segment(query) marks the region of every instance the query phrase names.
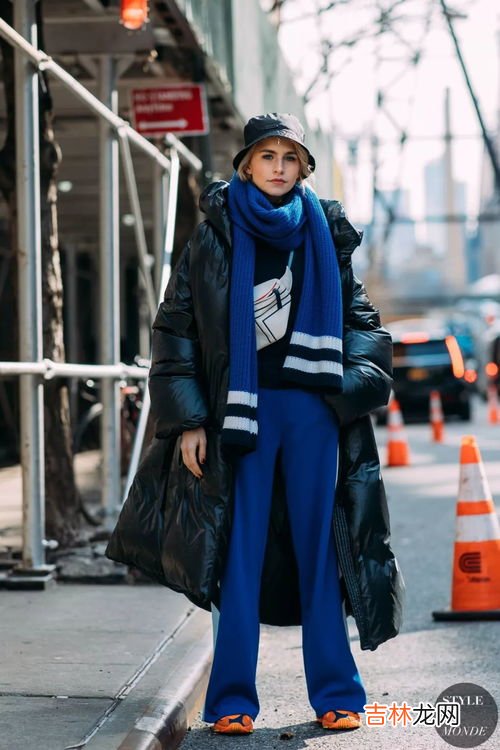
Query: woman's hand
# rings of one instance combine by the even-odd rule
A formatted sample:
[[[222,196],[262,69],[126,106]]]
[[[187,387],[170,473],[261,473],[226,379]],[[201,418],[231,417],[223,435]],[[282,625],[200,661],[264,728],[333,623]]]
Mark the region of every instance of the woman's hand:
[[[196,429],[184,431],[181,440],[181,450],[183,461],[186,466],[198,479],[203,476],[200,465],[204,463],[206,459],[206,445],[207,441],[205,429],[202,426]]]

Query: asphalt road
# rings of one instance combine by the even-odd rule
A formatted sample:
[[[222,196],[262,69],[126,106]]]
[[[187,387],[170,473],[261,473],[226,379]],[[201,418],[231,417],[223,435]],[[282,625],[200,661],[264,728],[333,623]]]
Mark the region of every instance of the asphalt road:
[[[406,429],[411,451],[411,467],[383,469],[391,515],[392,545],[400,563],[407,586],[404,627],[398,637],[382,645],[374,652],[360,651],[354,621],[349,618],[352,648],[367,690],[369,702],[414,706],[421,702],[435,704],[440,693],[455,683],[473,682],[488,690],[500,707],[500,622],[435,623],[431,615],[432,610],[445,608],[450,602],[452,557],[459,469],[458,462],[460,439],[463,434],[474,434],[478,440],[491,489],[500,510],[500,426],[487,425],[485,406],[477,403],[472,423],[446,423],[444,445],[431,444],[428,425],[410,425]],[[287,747],[291,750],[344,747],[377,750],[443,750],[453,746],[440,737],[433,726],[364,726],[353,732],[325,733],[315,724],[313,713],[307,701],[303,672],[299,628],[280,628],[262,627],[258,683],[261,708],[253,735],[243,738],[226,738],[211,734],[207,725],[198,720],[184,741],[181,750],[209,750],[233,742],[245,744],[246,749]],[[500,730],[498,726],[493,735],[479,746],[487,750],[500,747]],[[381,458],[385,461],[386,429],[379,428],[377,434]]]

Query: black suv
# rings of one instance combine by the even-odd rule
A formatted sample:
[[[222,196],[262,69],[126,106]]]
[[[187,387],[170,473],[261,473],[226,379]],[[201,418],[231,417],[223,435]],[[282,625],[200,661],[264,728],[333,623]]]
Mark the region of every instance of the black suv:
[[[441,394],[444,416],[453,415],[465,421],[471,418],[471,387],[465,378],[465,367],[463,357],[456,338],[440,325],[424,319],[414,319],[398,322],[388,326],[393,339],[393,364],[394,392],[399,402],[405,419],[425,420],[429,419],[429,403],[431,390],[437,390]]]

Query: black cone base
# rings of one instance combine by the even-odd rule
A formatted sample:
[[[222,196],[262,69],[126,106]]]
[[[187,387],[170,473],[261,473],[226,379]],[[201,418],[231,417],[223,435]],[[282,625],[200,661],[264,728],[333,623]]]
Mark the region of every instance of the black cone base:
[[[432,612],[432,616],[435,621],[463,621],[486,620],[500,620],[500,609],[495,610],[478,610],[456,611],[451,610],[435,611]]]

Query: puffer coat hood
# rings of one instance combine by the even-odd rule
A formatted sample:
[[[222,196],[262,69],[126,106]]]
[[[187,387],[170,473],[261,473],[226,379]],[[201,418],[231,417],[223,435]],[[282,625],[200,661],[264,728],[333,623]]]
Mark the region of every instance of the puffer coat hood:
[[[218,583],[224,566],[231,525],[233,494],[233,468],[220,443],[228,389],[228,311],[231,258],[231,229],[227,206],[227,182],[209,184],[201,196],[200,207],[206,215],[183,252],[169,282],[153,326],[152,362],[149,383],[156,435],[141,464],[106,551],[110,558],[138,567],[163,584],[186,595],[199,606],[207,609],[218,602]],[[392,350],[391,340],[360,281],[352,273],[351,256],[363,237],[347,220],[342,205],[336,201],[321,201],[333,237],[341,274],[344,316],[344,381],[342,394],[323,396],[340,421],[339,470],[334,509],[333,526],[346,611],[355,617],[362,649],[373,649],[398,633],[401,622],[404,583],[390,544],[389,514],[369,411],[386,404],[390,393]],[[301,619],[297,570],[289,526],[283,478],[277,464],[261,591],[260,622],[281,625],[299,624]],[[182,432],[203,425],[207,433],[207,456],[202,479],[196,479],[183,463],[179,445]]]

